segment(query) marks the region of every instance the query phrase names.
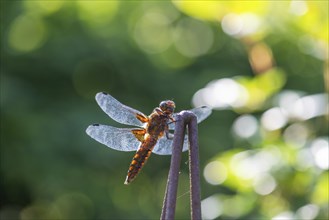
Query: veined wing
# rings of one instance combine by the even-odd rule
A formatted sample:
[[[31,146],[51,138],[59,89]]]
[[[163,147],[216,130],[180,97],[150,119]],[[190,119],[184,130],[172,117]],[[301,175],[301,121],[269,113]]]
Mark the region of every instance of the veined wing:
[[[139,111],[125,105],[121,103],[109,94],[102,92],[96,94],[96,100],[98,104],[104,112],[114,120],[122,124],[131,125],[142,127],[143,123],[135,117],[139,115],[143,117],[147,117]]]
[[[86,132],[90,137],[103,144],[113,149],[121,151],[135,151],[140,147],[140,143],[132,132],[136,128],[118,128],[105,125],[95,124],[89,126],[86,130]],[[168,139],[165,135],[158,140],[158,141],[152,152],[159,155],[172,155],[172,145],[173,139]],[[183,148],[183,152],[188,150],[188,139],[187,135],[185,135]]]
[[[90,125],[86,130],[86,132],[90,137],[103,144],[113,149],[121,151],[136,151],[139,147],[140,143],[131,131],[135,129],[133,128],[116,128],[111,126],[95,124],[94,125]]]
[[[197,123],[199,123],[206,119],[211,113],[212,112],[211,108],[210,108],[206,106],[203,106],[201,107],[196,108],[188,110],[192,112],[197,116]],[[175,128],[175,123],[170,123],[169,125],[169,129],[174,130]],[[174,119],[176,119],[177,113],[176,113],[174,114],[173,115]]]
[[[164,136],[159,139],[152,152],[153,153],[160,155],[171,155],[172,153],[172,147],[173,139],[169,139],[165,136]],[[189,136],[185,135],[184,140],[183,148],[182,152],[187,151],[188,149],[188,137]]]

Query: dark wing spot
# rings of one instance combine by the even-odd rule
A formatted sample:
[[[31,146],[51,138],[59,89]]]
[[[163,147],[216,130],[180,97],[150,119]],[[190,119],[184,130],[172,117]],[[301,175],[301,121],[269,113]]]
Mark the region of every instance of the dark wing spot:
[[[102,94],[107,95],[109,94],[105,92],[101,92],[103,93]]]
[[[99,126],[99,124],[93,124],[93,126]]]

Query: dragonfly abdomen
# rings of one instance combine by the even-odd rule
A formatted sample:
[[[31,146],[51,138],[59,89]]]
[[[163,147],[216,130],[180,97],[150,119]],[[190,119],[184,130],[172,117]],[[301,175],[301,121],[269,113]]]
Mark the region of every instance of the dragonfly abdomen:
[[[140,147],[137,151],[133,158],[128,170],[128,173],[124,184],[128,184],[135,179],[137,175],[145,164],[147,160],[151,154],[152,151],[157,142],[157,138],[148,138],[142,142]]]

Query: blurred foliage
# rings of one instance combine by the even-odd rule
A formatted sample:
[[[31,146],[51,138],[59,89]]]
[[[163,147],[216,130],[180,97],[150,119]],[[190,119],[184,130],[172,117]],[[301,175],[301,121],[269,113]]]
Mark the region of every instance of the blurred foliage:
[[[133,154],[115,151],[98,144],[84,133],[89,124],[98,123],[122,126],[108,119],[95,102],[94,95],[100,91],[108,92],[122,102],[147,114],[163,99],[174,99],[178,111],[200,105],[207,105],[214,108],[213,114],[199,126],[203,217],[207,219],[328,219],[329,181],[328,166],[328,97],[329,79],[328,56],[328,1],[94,1],[5,1],[1,2],[1,182],[0,219],[156,219],[160,216],[170,157],[153,155],[138,178],[129,186],[122,185]],[[176,213],[178,219],[189,219],[189,194],[187,154],[183,159]]]

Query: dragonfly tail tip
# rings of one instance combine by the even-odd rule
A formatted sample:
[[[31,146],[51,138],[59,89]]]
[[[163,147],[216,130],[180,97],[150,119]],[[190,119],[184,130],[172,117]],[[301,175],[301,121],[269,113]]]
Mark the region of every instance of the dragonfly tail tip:
[[[124,183],[126,185],[127,185],[131,182],[128,181],[128,178],[127,178]]]

